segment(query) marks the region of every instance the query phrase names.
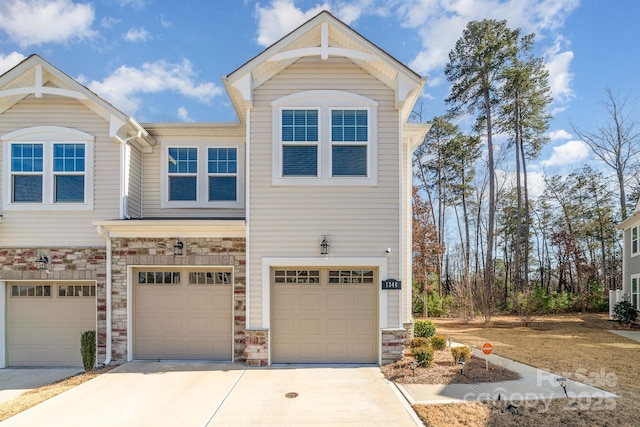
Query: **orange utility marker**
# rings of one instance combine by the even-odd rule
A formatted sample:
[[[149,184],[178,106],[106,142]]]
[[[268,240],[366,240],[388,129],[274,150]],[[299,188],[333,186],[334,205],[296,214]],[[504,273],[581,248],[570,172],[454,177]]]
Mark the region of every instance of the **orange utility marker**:
[[[483,344],[482,349],[483,353],[488,356],[489,355],[492,353],[492,345],[488,342]],[[488,357],[485,358],[486,365],[486,369],[488,372]]]

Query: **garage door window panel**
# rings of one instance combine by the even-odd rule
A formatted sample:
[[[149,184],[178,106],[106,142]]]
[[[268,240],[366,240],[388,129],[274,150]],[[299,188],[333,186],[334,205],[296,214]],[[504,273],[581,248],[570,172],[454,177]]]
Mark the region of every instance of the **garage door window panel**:
[[[280,284],[284,283],[295,284],[293,283],[302,284],[320,284],[320,270],[275,270],[274,275],[274,282]]]
[[[87,285],[60,285],[58,288],[58,297],[95,297],[96,293],[95,290],[95,286]]]
[[[11,297],[51,297],[51,285],[25,284],[21,285],[12,285],[11,292]]]
[[[231,271],[203,271],[201,272],[189,272],[189,285],[228,285],[232,283]]]
[[[374,284],[374,270],[330,270],[329,275],[329,284]]]
[[[154,272],[153,271],[149,272],[138,272],[138,284],[158,284],[179,285],[181,280],[181,276],[180,272],[172,271],[158,271]]]

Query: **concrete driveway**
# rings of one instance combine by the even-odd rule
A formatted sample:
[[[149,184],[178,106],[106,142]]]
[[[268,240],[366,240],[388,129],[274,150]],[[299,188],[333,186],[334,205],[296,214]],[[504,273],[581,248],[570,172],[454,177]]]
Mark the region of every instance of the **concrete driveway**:
[[[259,368],[247,368],[243,365],[219,363],[157,362],[135,362],[126,364],[40,404],[3,422],[2,426],[32,426],[36,425],[59,426],[80,425],[103,426],[138,426],[142,425],[165,426],[233,426],[334,425],[409,426],[422,425],[416,418],[406,401],[392,384],[388,383],[376,366],[344,366],[332,365]]]
[[[0,370],[0,404],[11,400],[32,389],[47,385],[76,374],[83,372],[83,368],[5,368]]]

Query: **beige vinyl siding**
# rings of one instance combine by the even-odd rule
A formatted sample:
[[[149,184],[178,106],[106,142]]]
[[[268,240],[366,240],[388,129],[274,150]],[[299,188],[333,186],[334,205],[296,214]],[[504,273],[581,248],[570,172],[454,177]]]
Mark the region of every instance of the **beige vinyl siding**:
[[[398,260],[399,244],[398,240],[399,224],[398,120],[394,105],[394,95],[391,90],[349,61],[334,58],[324,61],[314,58],[299,61],[256,90],[254,94],[254,108],[251,113],[250,193],[250,281],[251,327],[262,327],[261,256],[288,257],[319,257],[322,235],[329,236],[331,257],[385,257],[385,248],[391,247],[388,275],[395,278],[399,277]],[[342,90],[365,96],[378,102],[378,146],[377,150],[378,186],[272,186],[272,118],[271,101],[287,95],[306,90]],[[391,298],[389,310],[397,316],[392,322],[397,323],[398,298]]]
[[[117,219],[119,215],[120,168],[119,164],[120,158],[119,144],[109,137],[109,123],[77,101],[63,98],[46,97],[40,98],[29,97],[5,112],[0,117],[0,135],[20,129],[36,126],[59,126],[81,130],[94,136],[94,210],[88,211],[61,210],[57,211],[33,211],[3,210],[3,222],[0,226],[0,246],[20,246],[73,245],[86,246],[103,245],[104,241],[97,233],[90,221],[97,220]],[[5,171],[1,171],[0,178],[5,179]],[[0,169],[3,162],[0,157]]]
[[[142,162],[143,162],[142,153],[134,147],[128,145],[128,161],[127,168],[129,176],[127,194],[127,199],[128,215],[132,218],[138,218],[142,217],[142,183],[143,175]]]
[[[235,137],[215,137],[215,139],[204,137],[193,137],[189,136],[181,137],[164,137],[160,135],[155,135],[157,143],[152,152],[144,155],[143,209],[144,217],[149,218],[241,218],[245,218],[245,208],[236,209],[230,208],[161,208],[161,179],[167,179],[162,170],[162,154],[163,144],[184,143],[202,146],[208,146],[214,139],[216,144],[222,144],[226,146],[238,146],[238,151],[245,151],[245,145]],[[238,188],[242,184],[238,180]],[[207,183],[201,181],[201,185]],[[227,145],[224,141],[229,141]]]

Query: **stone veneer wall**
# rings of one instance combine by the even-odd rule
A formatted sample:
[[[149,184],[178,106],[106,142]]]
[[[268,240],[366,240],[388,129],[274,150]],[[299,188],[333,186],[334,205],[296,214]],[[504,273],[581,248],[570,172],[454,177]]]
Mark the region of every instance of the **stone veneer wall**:
[[[127,361],[127,267],[143,266],[234,266],[234,355],[236,360],[244,360],[245,346],[246,306],[246,273],[245,238],[183,238],[185,256],[174,256],[173,249],[176,238],[112,238],[112,358],[115,363]]]
[[[244,356],[247,366],[268,366],[269,362],[269,350],[268,345],[269,333],[268,329],[251,329],[245,331],[246,342],[245,347],[245,356]]]
[[[413,337],[413,322],[405,322],[402,329],[384,329],[381,331],[382,337],[381,341],[382,349],[382,365],[389,364],[401,359],[404,355],[405,349],[409,346],[410,342]]]
[[[106,294],[105,290],[106,278],[106,247],[90,247],[88,248],[12,248],[0,250],[0,280],[7,281],[29,280],[38,281],[94,281],[96,285],[97,311],[97,364],[105,359],[106,343],[106,315],[105,308]],[[49,272],[38,270],[34,264],[40,253],[45,254],[49,259]]]

